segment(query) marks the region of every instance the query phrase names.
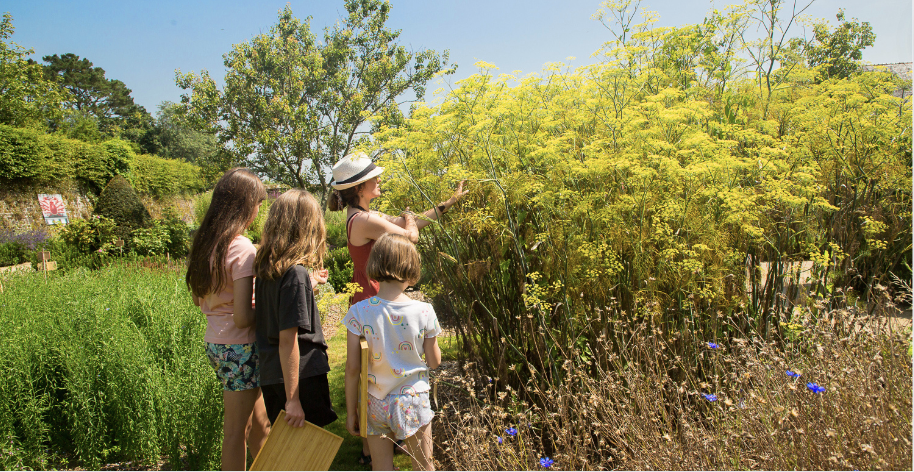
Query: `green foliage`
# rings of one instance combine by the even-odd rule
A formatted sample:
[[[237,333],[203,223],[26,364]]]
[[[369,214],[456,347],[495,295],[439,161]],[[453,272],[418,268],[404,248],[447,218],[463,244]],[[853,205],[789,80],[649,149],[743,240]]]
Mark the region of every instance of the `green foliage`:
[[[224,90],[220,90],[205,70],[200,75],[176,73],[177,85],[190,93],[182,95],[183,114],[197,127],[216,134],[224,149],[235,161],[275,181],[326,195],[329,185],[329,168],[365,136],[359,129],[371,119],[390,125],[403,121],[398,99],[411,88],[418,98],[423,95],[425,83],[439,72],[453,72],[446,66],[447,52],[440,56],[430,49],[412,53],[396,42],[400,33],[386,27],[391,4],[380,0],[346,0],[345,5],[347,13],[340,22],[325,31],[324,40],[320,43],[310,29],[310,18],[302,21],[294,17],[288,5],[280,12],[278,22],[269,31],[234,47],[225,57],[226,73]]]
[[[73,179],[98,192],[116,175],[122,175],[133,180],[140,192],[157,197],[194,193],[202,190],[204,185],[199,167],[185,162],[146,155],[135,155],[130,144],[122,140],[110,140],[95,144],[22,128],[15,128],[0,124],[0,181],[27,180],[31,182],[49,184],[62,180]]]
[[[252,243],[259,244],[260,242],[263,230],[264,224],[269,213],[269,209],[272,203],[272,200],[266,199],[261,204],[257,214],[254,220],[245,232],[244,235],[250,239]]]
[[[60,116],[60,104],[65,93],[54,83],[45,78],[40,65],[30,62],[27,57],[35,51],[20,46],[10,40],[15,30],[11,14],[7,12],[0,23],[0,124],[18,127],[45,129],[47,120]]]
[[[117,225],[114,220],[101,215],[96,215],[87,219],[75,219],[63,227],[60,233],[60,237],[67,245],[76,250],[78,254],[89,254],[99,252],[105,253],[113,249],[117,238]]]
[[[353,264],[346,246],[334,248],[330,250],[325,260],[325,267],[329,272],[328,282],[334,289],[337,293],[346,291],[347,285],[352,281],[353,271]]]
[[[165,255],[170,239],[170,235],[168,230],[164,225],[161,220],[154,220],[149,226],[133,230],[131,234],[131,247],[137,254],[145,256]]]
[[[0,243],[0,266],[8,266],[20,264],[25,260],[27,252],[26,246],[18,242],[14,242],[6,242]]]
[[[170,159],[182,160],[197,165],[207,182],[215,182],[231,165],[231,160],[220,147],[215,135],[201,132],[194,129],[185,122],[180,113],[181,106],[167,101],[160,104],[155,126],[155,154]]]
[[[115,176],[100,194],[94,208],[94,214],[112,219],[116,225],[115,234],[125,241],[130,240],[130,234],[135,230],[145,228],[150,224],[151,217],[138,195],[128,181],[120,176]]]
[[[862,58],[862,50],[874,44],[876,37],[869,22],[845,21],[844,11],[842,8],[837,15],[838,25],[833,31],[825,22],[816,23],[813,28],[814,38],[803,45],[809,66],[818,68],[820,76],[823,80],[847,78],[860,70],[859,62]]]
[[[346,218],[346,212],[336,212],[326,211],[324,215],[326,232],[326,240],[329,248],[334,248],[347,247]]]
[[[4,301],[0,306],[0,337],[18,347],[6,358],[6,373],[0,380],[0,432],[4,445],[4,465],[49,470],[65,456],[84,468],[97,469],[108,462],[135,461],[150,467],[165,457],[169,468],[213,469],[219,466],[222,409],[221,388],[201,350],[206,321],[185,290],[182,272],[169,271],[164,273],[119,264],[100,271],[75,270],[64,273],[50,272],[46,283],[42,274],[33,273],[4,278]]]
[[[212,200],[212,191],[207,191],[196,196],[194,200],[194,211],[195,225],[199,226],[208,210]]]
[[[157,221],[165,227],[168,233],[168,241],[166,247],[167,252],[173,257],[177,258],[186,256],[189,252],[190,240],[190,233],[188,225],[179,217],[176,208],[170,207],[163,212],[163,218]]]
[[[34,130],[16,128],[0,125],[0,175],[9,180],[18,179],[32,179],[44,174],[45,167],[39,148],[39,139],[40,133]]]
[[[816,260],[813,291],[834,307],[843,299],[831,289],[848,284],[865,293],[905,270],[911,247],[911,103],[891,96],[896,86],[888,74],[869,73],[811,85],[808,72],[792,63],[767,75],[725,74],[740,67],[736,58],[709,75],[702,64],[722,58],[716,30],[707,27],[651,28],[652,16],[642,25],[629,24],[605,50],[607,62],[566,72],[556,63],[538,77],[493,76],[494,66],[480,62],[481,72],[463,81],[435,106],[416,106],[407,126],[376,133],[386,169],[381,210],[427,207],[449,196],[457,181],[467,178],[471,191],[462,207],[423,232],[420,247],[429,279],[444,286],[446,295],[434,298],[438,309],[460,321],[458,331],[469,355],[486,361],[486,374],[506,379],[508,366],[534,352],[544,354],[518,376],[537,371],[560,379],[564,360],[578,361],[604,335],[613,334],[616,320],[636,315],[656,319],[664,335],[688,328],[701,338],[716,339],[754,331],[770,339],[780,337],[779,319],[789,313],[784,275],[788,261]],[[753,66],[776,64],[788,54],[785,38],[768,36],[766,53]],[[752,23],[738,10],[727,29],[735,35]],[[767,283],[757,279],[760,261],[773,264]],[[680,346],[675,354],[691,360],[699,354],[693,346]],[[739,324],[727,326],[721,319],[746,312]],[[764,9],[769,29],[782,23]]]
[[[137,191],[141,193],[159,198],[167,196],[197,193],[202,191],[204,187],[204,181],[200,174],[200,168],[190,163],[180,160],[168,159],[152,155],[137,155],[132,160],[133,181]]]
[[[56,55],[43,56],[43,60],[46,64],[43,68],[45,77],[61,86],[68,93],[62,104],[66,109],[79,113],[82,118],[94,121],[96,129],[104,136],[125,139],[142,146],[153,124],[153,119],[143,107],[136,104],[130,95],[131,91],[122,81],[105,78],[105,71],[100,67],[94,67],[91,61],[71,53]]]

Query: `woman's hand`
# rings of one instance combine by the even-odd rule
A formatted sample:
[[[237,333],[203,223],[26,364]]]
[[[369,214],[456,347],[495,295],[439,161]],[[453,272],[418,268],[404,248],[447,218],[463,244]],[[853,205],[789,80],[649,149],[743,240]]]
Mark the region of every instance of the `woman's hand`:
[[[466,195],[470,190],[463,190],[464,185],[466,181],[462,179],[458,184],[457,188],[452,196],[448,201],[449,205],[447,206],[451,206],[454,204]]]

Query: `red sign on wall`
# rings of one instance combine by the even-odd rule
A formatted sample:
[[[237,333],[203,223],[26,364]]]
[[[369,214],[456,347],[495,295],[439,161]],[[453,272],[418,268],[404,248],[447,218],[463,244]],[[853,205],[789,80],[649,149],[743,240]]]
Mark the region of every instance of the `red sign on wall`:
[[[68,219],[65,204],[60,194],[38,194],[38,198],[42,211],[46,223],[50,225],[55,224],[68,224]]]

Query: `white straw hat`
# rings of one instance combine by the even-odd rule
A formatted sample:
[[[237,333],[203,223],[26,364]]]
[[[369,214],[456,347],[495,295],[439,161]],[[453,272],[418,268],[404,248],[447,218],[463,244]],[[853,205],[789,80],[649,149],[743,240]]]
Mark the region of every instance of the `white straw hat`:
[[[367,155],[361,152],[356,152],[345,156],[332,167],[333,181],[330,185],[337,190],[341,190],[349,188],[359,184],[383,173],[384,168],[376,166]]]

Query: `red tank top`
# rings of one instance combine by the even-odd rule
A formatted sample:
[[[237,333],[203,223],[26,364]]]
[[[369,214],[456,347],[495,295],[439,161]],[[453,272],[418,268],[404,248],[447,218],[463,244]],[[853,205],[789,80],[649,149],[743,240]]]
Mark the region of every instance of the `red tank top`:
[[[379,283],[369,278],[367,274],[367,264],[370,253],[375,241],[371,239],[368,243],[358,246],[353,245],[349,239],[349,235],[353,218],[361,212],[352,215],[347,222],[347,245],[351,259],[353,263],[353,273],[352,282],[358,283],[362,288],[361,292],[356,292],[350,300],[350,306],[361,301],[377,295],[379,288]]]

